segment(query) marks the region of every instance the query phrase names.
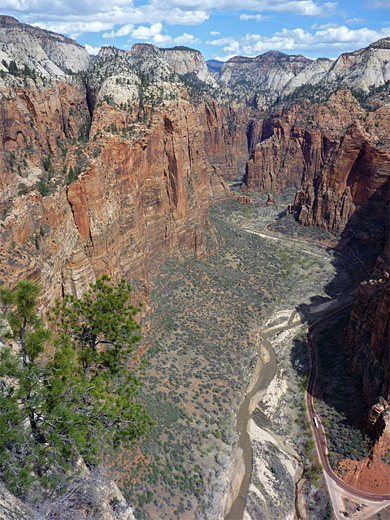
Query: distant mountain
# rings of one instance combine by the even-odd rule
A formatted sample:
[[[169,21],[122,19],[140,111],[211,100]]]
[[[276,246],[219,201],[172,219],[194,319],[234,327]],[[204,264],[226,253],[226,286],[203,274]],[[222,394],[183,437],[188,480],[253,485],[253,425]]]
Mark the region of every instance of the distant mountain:
[[[206,62],[199,51],[188,47],[159,48],[149,44],[135,44],[130,51],[117,49],[113,47],[103,47],[98,57],[89,56],[86,49],[70,38],[22,23],[10,16],[0,16],[0,73],[28,70],[43,76],[59,76],[82,71],[92,73],[91,84],[102,66],[109,74],[138,72],[158,82],[173,83],[183,81],[196,89],[211,89],[223,97],[233,96],[253,106],[269,106],[286,98],[307,97],[313,100],[320,101],[338,88],[345,87],[364,97],[372,94],[374,89],[387,88],[386,83],[390,81],[390,38],[384,38],[363,49],[343,54],[336,60],[321,58],[312,60],[300,55],[291,55],[278,51],[269,51],[256,57],[236,56],[225,62],[213,59]]]
[[[45,76],[55,75],[60,76],[70,72],[77,72],[88,69],[90,58],[85,48],[70,38],[45,30],[22,23],[10,16],[0,16],[0,70],[7,71],[7,66],[13,60],[19,69],[23,69],[25,66]]]
[[[219,72],[222,68],[224,64],[224,62],[219,60],[213,59],[209,60],[207,60],[206,63],[209,70],[213,72]]]

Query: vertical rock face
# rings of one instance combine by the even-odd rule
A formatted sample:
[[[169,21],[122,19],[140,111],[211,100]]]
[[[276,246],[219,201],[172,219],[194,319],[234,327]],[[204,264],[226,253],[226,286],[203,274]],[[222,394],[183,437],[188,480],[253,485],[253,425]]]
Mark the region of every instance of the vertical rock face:
[[[205,61],[202,55],[199,51],[193,49],[182,47],[173,47],[175,48],[160,49],[161,54],[175,73],[179,75],[193,74],[201,81],[208,84],[215,85],[217,84],[210,74]]]
[[[15,61],[18,68],[26,66],[44,76],[56,75],[60,76],[72,72],[76,72],[84,70],[89,66],[90,58],[85,48],[78,44],[70,38],[45,30],[22,23],[10,16],[0,16],[0,59],[5,61],[9,64],[11,60]]]
[[[209,161],[212,165],[222,167],[225,179],[232,179],[238,176],[241,178],[245,170],[245,165],[248,159],[248,151],[250,144],[248,140],[248,129],[254,119],[249,109],[231,106],[227,107],[220,107],[215,100],[211,100],[198,105],[198,111],[200,119],[200,124],[204,132],[204,146],[206,155]],[[257,142],[255,134],[252,140]]]
[[[139,281],[140,286],[147,286],[149,267],[169,254],[188,250],[202,252],[203,230],[208,211],[208,190],[203,139],[193,107],[183,99],[155,115],[150,131],[142,138],[130,140],[115,134],[99,138],[99,156],[90,159],[90,166],[70,186],[58,189],[54,194],[43,198],[35,192],[17,199],[12,211],[0,225],[2,251],[1,268],[9,283],[23,276],[31,276],[40,280],[46,291],[47,304],[63,292],[82,293],[89,282],[105,272],[115,277],[125,276]],[[101,131],[99,124],[105,120],[102,112],[93,124],[92,132]],[[110,107],[102,105],[100,111],[111,111]]]
[[[390,245],[388,241],[383,255],[379,257],[371,279],[361,284],[356,295],[348,331],[348,348],[353,358],[353,369],[362,376],[363,386],[368,402],[375,404],[380,396],[389,402],[390,396],[390,335],[389,331],[390,325],[390,276],[389,261]]]
[[[340,140],[334,148],[329,161],[321,170],[321,175],[308,181],[305,188],[297,194],[294,205],[297,210],[298,219],[301,224],[319,226],[333,232],[343,232],[350,220],[357,210],[361,208],[362,212],[367,213],[367,209],[363,210],[366,205],[372,207],[373,214],[367,216],[367,220],[372,220],[374,228],[385,219],[385,200],[386,188],[390,174],[390,155],[388,151],[377,148],[360,124],[354,123]],[[362,214],[358,219],[362,221]]]
[[[348,91],[339,91],[331,96],[326,103],[313,105],[306,102],[288,108],[275,110],[270,117],[262,122],[261,132],[256,132],[260,139],[255,137],[251,154],[247,164],[244,182],[248,189],[264,191],[279,190],[285,186],[292,185],[299,187],[319,176],[325,164],[331,161],[346,128],[356,120],[364,118],[365,113],[357,102]]]
[[[12,85],[0,85],[0,207],[4,208],[9,200],[16,195],[21,186],[31,187],[44,175],[44,168],[42,159],[50,154],[53,158],[57,156],[61,157],[64,150],[60,146],[61,141],[71,139],[78,139],[81,129],[89,117],[84,85],[79,81],[69,82],[58,80],[49,80],[49,86],[44,86],[40,80],[35,83],[31,81],[26,85],[16,78],[6,78]]]

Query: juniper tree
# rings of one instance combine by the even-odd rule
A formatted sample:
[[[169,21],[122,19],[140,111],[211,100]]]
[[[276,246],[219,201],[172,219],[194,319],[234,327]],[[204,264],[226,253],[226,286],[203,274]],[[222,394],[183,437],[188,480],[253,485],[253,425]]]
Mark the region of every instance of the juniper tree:
[[[3,317],[3,340],[11,343],[0,346],[0,476],[11,490],[20,495],[37,479],[46,487],[50,486],[58,491],[71,477],[75,461],[82,457],[89,467],[101,463],[105,456],[123,444],[127,445],[145,433],[150,425],[150,420],[142,406],[136,402],[137,390],[141,384],[138,373],[141,364],[133,358],[136,343],[140,337],[140,328],[135,318],[139,309],[129,304],[131,288],[123,279],[118,285],[112,285],[108,276],[92,284],[81,300],[68,295],[48,313],[56,328],[54,335],[45,327],[41,318],[37,316],[38,285],[28,280],[20,281],[14,290],[2,289],[0,295]]]

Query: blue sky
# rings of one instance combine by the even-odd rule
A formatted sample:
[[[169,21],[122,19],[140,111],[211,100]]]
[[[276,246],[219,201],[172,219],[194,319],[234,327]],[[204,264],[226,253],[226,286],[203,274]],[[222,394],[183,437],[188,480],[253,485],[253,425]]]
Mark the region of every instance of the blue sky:
[[[215,58],[225,60],[234,55],[254,56],[273,49],[292,54],[302,54],[310,58],[322,56],[331,58],[365,46],[378,39],[390,35],[390,0],[342,0],[336,1],[314,0],[5,0],[0,0],[0,13],[11,15],[22,21],[70,36],[86,47],[93,54],[104,44],[127,49],[137,42],[149,42],[161,47],[184,45],[199,49],[206,59]]]

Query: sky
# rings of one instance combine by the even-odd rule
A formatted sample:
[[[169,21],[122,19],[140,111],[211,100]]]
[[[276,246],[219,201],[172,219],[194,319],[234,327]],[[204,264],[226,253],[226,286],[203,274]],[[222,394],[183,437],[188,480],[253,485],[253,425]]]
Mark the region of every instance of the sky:
[[[184,45],[200,50],[206,59],[218,59],[224,61],[235,55],[255,56],[270,50],[277,50],[290,54],[302,54],[310,58],[324,57],[335,58],[344,52],[348,52],[364,47],[377,40],[390,35],[390,0],[341,0],[337,1],[315,0],[0,0],[0,14],[12,15],[20,21],[67,35],[86,47],[91,54],[96,54],[102,45],[112,45],[122,49],[130,49],[134,43],[145,42],[161,47]]]

